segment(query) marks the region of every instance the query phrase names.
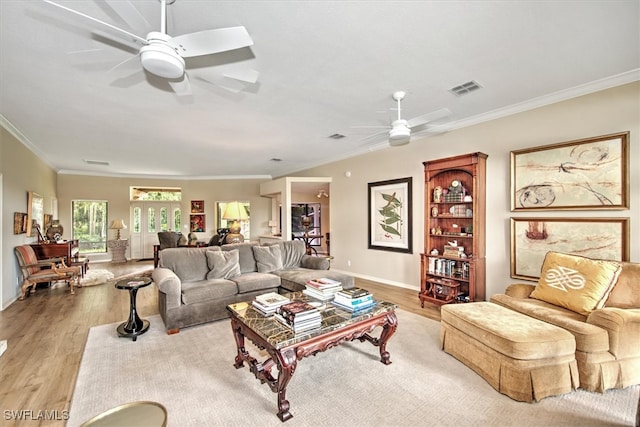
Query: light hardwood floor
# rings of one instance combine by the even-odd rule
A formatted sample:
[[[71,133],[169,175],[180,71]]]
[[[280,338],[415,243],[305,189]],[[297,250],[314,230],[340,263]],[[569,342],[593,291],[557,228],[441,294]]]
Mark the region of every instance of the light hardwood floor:
[[[77,289],[75,296],[70,295],[67,286],[40,289],[23,301],[17,301],[0,313],[0,340],[7,340],[8,348],[0,359],[0,425],[48,426],[65,424],[60,419],[69,407],[89,328],[99,325],[120,322],[127,320],[129,309],[129,294],[112,286],[99,285]],[[425,309],[420,307],[416,291],[389,286],[366,280],[356,279],[356,285],[368,289],[379,299],[395,303],[400,308],[436,320],[440,317],[439,307],[425,304]],[[152,269],[152,261],[130,261],[123,264],[104,263],[91,265],[92,269],[107,269],[117,277]],[[137,297],[138,311],[143,318],[157,313],[157,288],[154,284],[139,290]],[[57,416],[58,420],[27,421],[17,422],[7,420],[8,411],[32,411],[33,415],[45,410]],[[99,372],[95,378],[99,382]]]

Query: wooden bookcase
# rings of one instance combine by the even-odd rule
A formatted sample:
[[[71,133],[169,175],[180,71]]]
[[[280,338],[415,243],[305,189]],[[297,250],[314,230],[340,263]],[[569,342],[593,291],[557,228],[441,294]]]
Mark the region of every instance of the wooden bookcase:
[[[422,308],[425,301],[441,305],[449,303],[473,301],[481,301],[485,299],[485,228],[486,203],[485,188],[487,154],[477,152],[432,161],[424,162],[425,179],[424,240],[424,250],[421,254],[421,286],[419,297]]]

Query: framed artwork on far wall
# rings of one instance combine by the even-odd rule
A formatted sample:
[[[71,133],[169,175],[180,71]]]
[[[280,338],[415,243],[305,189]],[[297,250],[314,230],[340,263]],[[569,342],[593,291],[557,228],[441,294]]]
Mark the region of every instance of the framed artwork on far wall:
[[[373,249],[408,253],[412,253],[412,177],[368,183],[368,248]]]
[[[511,152],[511,211],[552,210],[586,210],[625,209],[629,208],[628,151],[629,131],[602,136],[514,151]]]
[[[204,213],[204,201],[202,200],[192,200],[191,203],[191,213]]]
[[[190,217],[190,232],[205,232],[206,229],[205,216],[204,214],[191,214]]]
[[[623,261],[629,261],[629,218],[595,218],[511,218],[511,277],[526,280],[538,280],[540,272],[546,253],[552,251],[567,253],[590,258]]]

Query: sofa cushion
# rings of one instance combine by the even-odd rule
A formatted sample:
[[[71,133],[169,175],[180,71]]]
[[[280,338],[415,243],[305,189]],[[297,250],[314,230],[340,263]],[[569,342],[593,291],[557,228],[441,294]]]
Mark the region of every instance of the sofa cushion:
[[[282,269],[288,269],[300,267],[302,258],[306,253],[306,248],[305,243],[301,240],[293,240],[289,241],[284,241],[277,244],[281,247],[282,265]]]
[[[622,268],[616,284],[613,288],[605,304],[606,307],[625,308],[640,308],[640,263],[628,262],[621,262]]]
[[[226,244],[220,247],[223,251],[227,251],[238,250],[239,254],[239,262],[240,270],[242,274],[250,272],[254,272],[258,271],[256,262],[252,248],[259,244],[256,242],[242,242],[240,243]]]
[[[253,272],[243,274],[232,279],[237,285],[238,291],[240,294],[258,291],[265,291],[271,289],[277,289],[280,285],[280,278],[274,275],[266,273]]]
[[[268,273],[283,269],[282,257],[280,245],[271,245],[269,246],[254,246],[253,250],[257,266],[258,272],[263,273]]]
[[[531,297],[560,306],[587,316],[594,309],[602,307],[617,280],[621,267],[618,262],[592,259],[573,255],[549,251],[546,255],[542,267],[540,279],[536,288],[532,293]]]
[[[213,279],[209,280],[204,280],[182,283],[182,301],[185,305],[229,297],[237,294],[238,290],[236,283],[226,279]]]
[[[182,281],[193,281],[204,280],[209,270],[206,257],[206,252],[215,248],[200,248],[183,247],[179,248],[168,248],[161,251],[159,255],[159,266],[171,269]]]
[[[490,297],[490,302],[500,305],[507,308],[560,327],[570,332],[574,335],[576,343],[576,350],[588,353],[594,353],[605,352],[609,350],[609,337],[607,331],[604,329],[586,322],[586,317],[581,314],[575,312],[543,301],[531,298],[516,298],[503,294],[497,294]]]
[[[239,255],[238,250],[232,250],[230,251],[208,251],[206,254],[208,266],[210,270],[207,274],[206,279],[231,279],[241,274],[239,263]]]

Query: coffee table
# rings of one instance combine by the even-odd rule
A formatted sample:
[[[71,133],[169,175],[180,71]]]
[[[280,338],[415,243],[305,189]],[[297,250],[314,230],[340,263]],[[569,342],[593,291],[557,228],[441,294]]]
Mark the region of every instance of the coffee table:
[[[227,308],[231,315],[231,325],[237,345],[237,352],[234,365],[237,369],[243,367],[246,361],[253,375],[263,383],[267,383],[272,391],[277,394],[278,408],[277,416],[284,422],[293,417],[290,411],[290,405],[286,397],[286,388],[295,371],[298,361],[308,356],[317,354],[340,344],[358,339],[362,342],[367,341],[379,347],[381,362],[387,365],[391,363],[389,353],[386,349],[386,344],[397,328],[397,319],[395,313],[396,305],[379,300],[374,308],[355,314],[336,307],[330,303],[320,305],[322,323],[319,328],[303,332],[295,333],[272,317],[267,317],[252,307],[251,302],[243,302],[229,305]],[[253,342],[258,348],[266,350],[270,357],[261,362],[251,356],[245,347],[245,337]],[[292,300],[301,300],[321,304],[301,292],[286,295]],[[379,325],[382,329],[378,338],[372,337],[369,333]],[[277,366],[277,377],[272,376],[272,369]]]

